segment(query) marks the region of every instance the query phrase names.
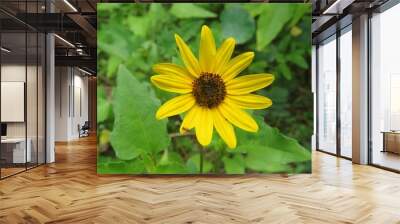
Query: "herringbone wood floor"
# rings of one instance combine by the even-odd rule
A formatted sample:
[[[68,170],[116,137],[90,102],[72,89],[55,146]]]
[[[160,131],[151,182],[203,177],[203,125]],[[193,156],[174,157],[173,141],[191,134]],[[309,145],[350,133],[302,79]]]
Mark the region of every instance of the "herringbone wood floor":
[[[297,175],[286,177],[278,175],[222,177],[166,177],[96,176],[96,143],[93,137],[77,142],[57,145],[57,163],[40,167],[7,179],[0,181],[0,223],[146,223],[323,223],[371,223],[375,224],[400,223],[400,175],[375,168],[366,166],[353,165],[348,161],[317,152],[313,155],[313,175]]]

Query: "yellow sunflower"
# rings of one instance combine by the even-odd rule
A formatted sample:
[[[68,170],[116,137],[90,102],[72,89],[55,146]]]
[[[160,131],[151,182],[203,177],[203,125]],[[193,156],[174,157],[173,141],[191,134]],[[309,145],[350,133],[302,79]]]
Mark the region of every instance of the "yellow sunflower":
[[[254,52],[243,53],[231,59],[235,44],[235,39],[227,38],[217,50],[212,32],[205,24],[201,30],[199,60],[195,57],[190,49],[180,36],[175,34],[176,42],[185,67],[169,63],[154,64],[153,71],[158,74],[151,77],[152,83],[162,90],[182,94],[164,103],[157,111],[156,118],[161,119],[187,112],[180,127],[180,132],[184,133],[194,128],[198,142],[204,146],[209,145],[212,139],[214,126],[220,136],[230,148],[235,148],[237,143],[233,125],[246,131],[257,132],[258,126],[254,119],[242,109],[262,109],[271,106],[272,102],[269,98],[251,93],[267,86],[273,82],[274,76],[270,74],[253,74],[237,77],[241,71],[248,67],[254,57]]]

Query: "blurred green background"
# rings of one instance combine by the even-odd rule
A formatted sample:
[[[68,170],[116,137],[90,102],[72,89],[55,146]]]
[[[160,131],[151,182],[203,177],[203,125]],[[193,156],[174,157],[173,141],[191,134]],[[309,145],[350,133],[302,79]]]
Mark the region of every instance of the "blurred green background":
[[[259,172],[264,173],[311,173],[310,143],[313,126],[313,100],[311,90],[311,30],[311,4],[268,4],[264,3],[228,4],[195,4],[191,3],[167,4],[100,3],[98,7],[98,125],[98,173],[107,174],[119,173],[140,174],[150,173],[191,174],[200,172],[200,160],[199,147],[193,135],[183,136],[177,135],[182,118],[178,116],[158,122],[153,115],[161,104],[176,95],[158,89],[150,84],[149,79],[153,74],[152,65],[163,62],[171,62],[182,65],[174,38],[174,33],[180,34],[197,56],[201,26],[205,24],[211,27],[218,47],[226,37],[234,37],[237,43],[233,57],[246,51],[255,51],[255,58],[252,65],[241,74],[262,73],[273,73],[276,78],[273,84],[257,93],[271,98],[273,102],[272,107],[251,112],[261,128],[257,134],[243,132],[237,128],[238,147],[230,151],[214,132],[212,144],[204,151],[203,173],[218,173],[238,174]]]

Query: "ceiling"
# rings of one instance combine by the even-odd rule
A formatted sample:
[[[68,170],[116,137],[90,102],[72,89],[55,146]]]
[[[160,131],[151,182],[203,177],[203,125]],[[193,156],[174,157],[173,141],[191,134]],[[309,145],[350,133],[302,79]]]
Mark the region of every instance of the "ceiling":
[[[56,65],[61,65],[78,66],[91,72],[96,74],[96,30],[97,26],[96,11],[96,4],[100,1],[96,0],[0,0],[0,21],[4,40],[2,45],[12,49],[12,52],[8,54],[9,58],[21,58],[25,54],[25,31],[27,30],[41,33],[48,32],[58,34],[55,38],[55,43]],[[27,48],[28,56],[35,51],[36,47],[28,43]]]
[[[366,13],[375,9],[388,1],[389,0],[313,0],[313,8],[312,31],[313,43],[316,44],[330,36],[335,33],[337,29],[341,29],[348,25],[352,23],[352,18],[361,14]]]

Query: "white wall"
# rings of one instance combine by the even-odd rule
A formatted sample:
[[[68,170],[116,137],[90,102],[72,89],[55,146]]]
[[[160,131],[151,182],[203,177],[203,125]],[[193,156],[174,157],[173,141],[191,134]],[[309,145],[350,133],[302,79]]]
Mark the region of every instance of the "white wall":
[[[67,67],[56,67],[55,70],[55,141],[68,141],[68,115],[69,117],[68,110],[69,107],[68,102],[69,98],[68,94],[68,90],[70,82],[70,77],[67,75],[69,71]]]
[[[26,101],[21,102],[22,106],[18,108],[12,108],[4,106],[1,107],[2,113],[16,113],[14,114],[22,113],[22,121],[18,122],[3,122],[7,124],[7,137],[12,138],[24,138],[26,134],[29,141],[29,147],[31,150],[32,162],[36,162],[37,157],[39,159],[38,163],[44,163],[45,138],[44,140],[45,131],[44,128],[45,124],[44,115],[44,93],[45,91],[43,87],[44,86],[42,68],[40,67],[29,65],[13,63],[14,64],[3,64],[1,67],[2,82],[22,82],[26,84]],[[6,94],[9,94],[2,89],[2,99],[9,98]],[[20,89],[18,94],[24,94],[25,89]],[[26,121],[24,116],[26,111]]]
[[[1,68],[1,81],[8,82],[8,81],[12,81],[25,82],[26,69],[25,64],[23,65],[13,64],[10,64],[6,65],[2,65]],[[25,135],[25,122],[10,122],[12,123],[7,123],[7,133],[8,137],[24,137]],[[1,110],[6,110],[6,108],[1,108]]]
[[[56,76],[55,107],[55,122],[56,124],[55,141],[70,141],[79,138],[78,125],[83,125],[85,121],[88,121],[88,78],[81,72],[78,69],[70,67],[56,67]]]
[[[24,122],[25,120],[24,116],[25,90],[25,82],[7,82],[1,81],[1,108],[6,108],[3,110],[1,110],[1,122]],[[36,104],[35,107],[36,109]]]
[[[34,73],[36,76],[36,67],[32,66],[28,66],[17,64],[6,64],[1,66],[1,82],[22,82],[26,83],[25,76],[27,71],[29,75]],[[25,130],[26,122],[7,122],[7,133],[8,137],[25,137]],[[27,101],[28,105],[26,106],[36,107],[36,100],[33,105],[29,105],[36,99],[36,89],[28,88],[27,97],[28,97]],[[28,122],[32,122],[33,120],[36,125],[36,118],[37,120],[36,113],[27,113]],[[29,80],[29,85],[36,85],[36,81]],[[33,127],[33,124],[28,124],[28,128]],[[7,108],[1,108],[1,110],[7,110]],[[36,126],[34,128],[36,131]],[[30,76],[27,77],[30,78]],[[24,108],[21,109],[24,110]],[[29,138],[29,132],[28,135]],[[30,112],[32,111],[27,111]]]
[[[71,135],[75,137],[75,139],[79,135],[77,126],[79,125],[77,124],[83,125],[85,121],[88,121],[88,77],[86,76],[81,76],[85,74],[80,72],[80,71],[75,69],[74,72],[75,73],[74,77],[74,83],[73,81],[74,90],[73,92],[74,96],[72,96],[74,100],[74,106],[72,109],[72,124]],[[78,75],[77,76],[76,72],[79,72]]]

